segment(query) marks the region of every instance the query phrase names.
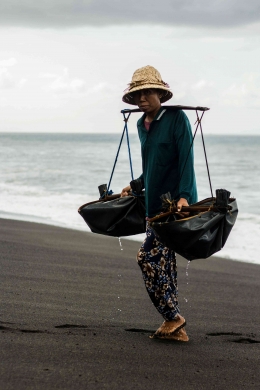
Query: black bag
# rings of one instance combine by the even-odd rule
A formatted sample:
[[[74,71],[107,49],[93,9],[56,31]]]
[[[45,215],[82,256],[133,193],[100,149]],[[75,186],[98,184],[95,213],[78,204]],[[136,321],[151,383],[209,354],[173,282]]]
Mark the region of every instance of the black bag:
[[[186,218],[178,219],[179,214],[170,212],[159,215],[151,219],[150,224],[151,227],[164,245],[190,261],[201,258],[206,258],[222,249],[236,220],[238,212],[237,204],[235,198],[229,198],[230,193],[225,190],[216,190],[216,197],[208,198],[197,203],[191,206],[182,208],[183,212],[190,212],[190,216]]]
[[[92,232],[105,235],[119,237],[133,235],[146,232],[145,207],[145,199],[144,192],[142,192],[143,186],[143,182],[139,179],[134,180],[127,123],[131,112],[137,110],[122,110],[125,124],[119,145],[111,175],[108,186],[105,184],[99,186],[100,198],[99,200],[82,205],[78,210],[79,213],[83,218],[91,230]],[[131,175],[132,181],[130,182],[131,192],[129,196],[124,197],[120,197],[121,194],[111,195],[113,191],[109,190],[121,146],[124,136],[126,133],[128,149]]]
[[[103,200],[88,203],[80,207],[78,211],[88,225],[92,232],[105,235],[119,237],[133,235],[140,233],[144,233],[146,229],[145,212],[145,204],[144,195],[120,197],[120,195],[115,195],[113,196],[108,196]]]

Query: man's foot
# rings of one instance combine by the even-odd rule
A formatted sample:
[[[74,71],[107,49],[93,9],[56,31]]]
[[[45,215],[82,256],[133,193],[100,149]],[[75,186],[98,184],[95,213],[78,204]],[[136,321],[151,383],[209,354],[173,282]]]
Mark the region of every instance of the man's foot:
[[[171,335],[175,332],[179,330],[186,325],[186,323],[185,318],[178,314],[175,318],[174,320],[168,321],[164,321],[164,322],[157,330],[154,334],[153,336],[157,337],[158,336],[167,336]]]
[[[188,342],[189,340],[189,338],[184,328],[182,328],[169,335],[159,335],[159,336],[155,334],[149,337],[152,338],[157,339],[161,339],[177,341]]]

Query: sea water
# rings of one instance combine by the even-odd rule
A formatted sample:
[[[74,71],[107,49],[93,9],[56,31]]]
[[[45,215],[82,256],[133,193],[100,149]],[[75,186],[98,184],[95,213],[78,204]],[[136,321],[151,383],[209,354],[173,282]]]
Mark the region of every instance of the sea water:
[[[44,134],[20,133],[0,133],[0,217],[46,223],[79,230],[90,231],[77,210],[83,204],[99,198],[98,185],[108,183],[121,136],[121,134],[60,134],[48,133]],[[222,257],[260,264],[260,255],[258,249],[260,234],[260,211],[258,204],[260,193],[260,136],[221,136],[204,134],[213,191],[220,188],[225,188],[231,192],[231,196],[237,199],[239,211],[238,218],[225,246],[217,255]],[[199,196],[199,201],[211,195],[203,150],[200,134],[195,138],[195,166]],[[131,180],[127,146],[125,140],[122,145],[111,186],[114,193],[119,193],[124,186],[128,185]],[[134,129],[130,134],[131,151],[133,164],[134,178],[138,177],[141,173],[140,144],[136,133]],[[142,241],[144,235],[138,235],[130,238]]]

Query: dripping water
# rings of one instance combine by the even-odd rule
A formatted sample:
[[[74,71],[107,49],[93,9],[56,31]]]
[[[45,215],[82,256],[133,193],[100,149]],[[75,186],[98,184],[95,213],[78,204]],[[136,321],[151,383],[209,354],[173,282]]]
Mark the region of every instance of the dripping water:
[[[190,263],[190,261],[188,261],[187,264],[185,272],[186,274],[186,283],[188,286],[189,282],[189,276],[188,272]],[[185,302],[187,303],[188,301],[188,299],[184,297]]]
[[[120,314],[122,310],[118,308],[117,310],[115,306],[114,308],[118,314]],[[118,281],[120,285],[121,282],[121,274],[118,274]],[[120,305],[120,296],[119,295],[117,296],[118,302]]]
[[[190,261],[187,262],[186,271],[186,279],[187,285],[189,283],[188,278],[188,270],[190,263]]]
[[[121,242],[121,238],[119,236],[118,238],[121,251],[123,251],[123,247]]]

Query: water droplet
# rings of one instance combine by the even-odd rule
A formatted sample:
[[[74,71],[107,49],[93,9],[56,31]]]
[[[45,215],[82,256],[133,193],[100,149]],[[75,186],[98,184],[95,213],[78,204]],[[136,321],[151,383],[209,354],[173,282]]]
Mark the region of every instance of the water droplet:
[[[186,272],[186,283],[188,286],[189,282],[189,277],[188,279],[189,276],[188,271],[190,263],[190,261],[188,261],[187,264],[185,274]],[[184,299],[187,304],[188,300],[187,297],[186,299],[185,297]]]
[[[122,238],[118,237],[119,241],[120,249],[123,250],[122,243],[121,244],[121,239]]]
[[[186,275],[188,278],[188,270],[190,263],[190,261],[187,262],[186,271]]]

